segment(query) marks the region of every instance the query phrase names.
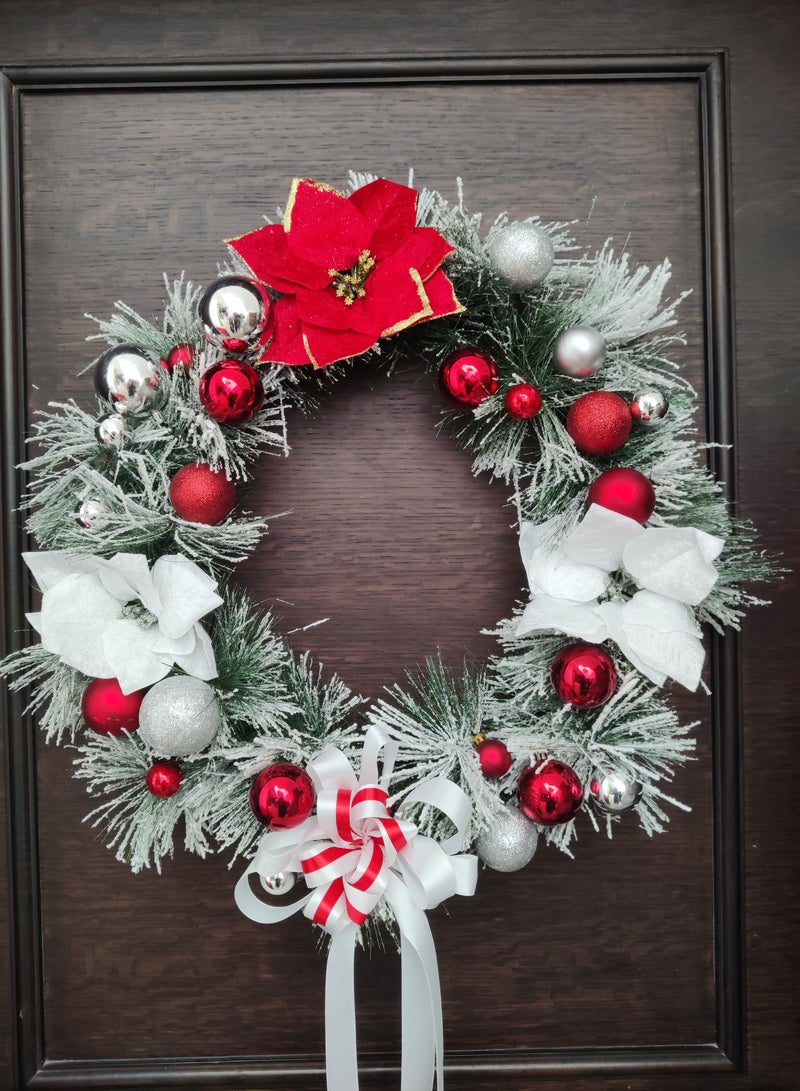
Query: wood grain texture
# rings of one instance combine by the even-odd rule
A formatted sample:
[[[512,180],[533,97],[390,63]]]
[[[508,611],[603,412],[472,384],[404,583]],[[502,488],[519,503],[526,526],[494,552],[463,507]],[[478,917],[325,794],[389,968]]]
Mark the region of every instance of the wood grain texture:
[[[461,173],[476,207],[561,218],[593,216],[575,230],[590,245],[613,233],[642,261],[672,256],[677,287],[701,285],[696,100],[683,85],[609,83],[589,88],[555,83],[542,87],[360,89],[226,92],[217,102],[210,93],[38,95],[24,111],[27,324],[32,409],[49,398],[85,395],[84,309],[105,314],[113,297],[156,311],[161,268],[208,281],[220,253],[219,238],[248,228],[285,196],[287,178],[299,169],[335,180],[350,165],[402,177],[412,161],[422,182],[448,190]],[[788,4],[677,4],[640,15],[633,5],[534,7],[506,0],[491,6],[427,4],[337,6],[238,4],[234,21],[223,7],[187,2],[125,10],[93,2],[78,19],[64,3],[5,3],[0,10],[2,62],[209,60],[528,48],[560,51],[731,48],[739,409],[737,462],[742,513],[756,520],[768,545],[796,559],[795,369],[790,338],[796,280],[796,90],[791,43],[798,19]],[[261,511],[292,507],[243,576],[266,602],[282,596],[286,628],[330,615],[332,621],[306,635],[314,653],[368,694],[440,643],[448,660],[486,653],[477,631],[503,614],[521,585],[500,488],[470,481],[464,456],[432,430],[436,402],[411,367],[390,384],[361,376],[315,420],[292,423],[293,456],[286,464],[267,459],[250,500]],[[701,731],[701,760],[683,779],[680,792],[696,810],[651,844],[632,829],[609,845],[586,834],[573,864],[549,852],[524,876],[483,876],[480,897],[437,916],[435,927],[444,980],[448,1045],[455,1050],[709,1041],[714,1032],[709,904],[711,886],[708,747]],[[308,932],[295,922],[273,938],[233,915],[224,864],[178,858],[163,877],[128,877],[79,822],[87,804],[61,752],[40,753],[40,798],[48,1055],[58,1057],[141,1057],[319,1051],[322,961],[307,957]],[[796,777],[791,676],[781,665],[792,644],[794,581],[771,610],[749,618],[744,637],[750,1076],[720,1076],[715,1085],[764,1089],[796,1087],[797,946],[794,784]],[[395,966],[383,958],[359,968],[363,1049],[390,1053],[397,1046]],[[706,1078],[675,1071],[658,1078],[570,1078],[570,1087],[700,1087]],[[697,382],[702,376],[702,291],[697,291],[682,314],[690,339],[682,364]],[[481,1076],[466,1071],[447,1080],[452,1089],[488,1086]],[[300,1003],[280,1004],[281,989],[300,974]],[[707,717],[704,702],[685,701],[681,715]],[[501,1087],[530,1087],[531,1077],[510,1074]],[[92,1013],[74,1003],[78,985]],[[563,1087],[557,1074],[535,1083]],[[320,564],[318,542],[335,563]],[[381,1074],[363,1086],[392,1085]]]

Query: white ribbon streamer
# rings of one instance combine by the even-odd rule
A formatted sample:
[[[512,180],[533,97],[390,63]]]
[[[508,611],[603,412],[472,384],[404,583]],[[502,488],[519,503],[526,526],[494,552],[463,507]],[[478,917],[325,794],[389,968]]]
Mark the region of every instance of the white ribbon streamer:
[[[473,895],[477,880],[477,857],[461,854],[470,817],[470,800],[458,786],[443,778],[430,778],[407,796],[404,804],[421,803],[438,808],[453,824],[456,832],[441,844],[419,832],[411,822],[394,817],[387,808],[388,788],[399,745],[374,725],[366,732],[359,778],[343,753],[331,746],[311,761],[307,767],[317,789],[317,813],[293,829],[266,832],[251,863],[237,883],[234,897],[241,912],[258,923],[277,923],[300,911],[332,935],[326,975],[326,1046],[328,1091],[358,1091],[358,1076],[354,986],[354,954],[360,926],[384,896],[393,911],[401,936],[402,984],[402,1040],[401,1091],[426,1091],[436,1078],[439,1091],[444,1091],[443,1026],[439,978],[434,943],[425,912],[453,894]],[[287,905],[266,904],[252,892],[250,875],[269,876],[282,871],[302,872],[311,890],[303,898]],[[379,756],[383,749],[383,766],[379,776]]]

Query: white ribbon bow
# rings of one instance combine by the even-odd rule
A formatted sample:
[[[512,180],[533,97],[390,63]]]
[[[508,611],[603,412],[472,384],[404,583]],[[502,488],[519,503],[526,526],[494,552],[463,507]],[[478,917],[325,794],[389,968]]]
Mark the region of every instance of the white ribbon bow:
[[[553,543],[550,524],[523,524],[519,544],[533,596],[516,629],[519,637],[538,630],[554,630],[594,642],[613,639],[630,662],[655,684],[663,685],[669,676],[694,691],[699,684],[704,658],[701,629],[690,607],[699,605],[710,592],[719,577],[713,563],[723,548],[724,540],[694,528],[642,527],[638,522],[598,505],[592,505],[579,525],[557,545]],[[625,601],[597,601],[609,591],[611,572],[626,571],[640,589]]]
[[[353,965],[357,930],[384,896],[394,911],[401,937],[403,1041],[401,1073],[401,1091],[425,1091],[437,1076],[439,1090],[443,1089],[443,1031],[440,988],[435,948],[425,912],[453,894],[473,895],[477,880],[477,857],[461,854],[470,815],[469,799],[457,785],[443,778],[432,778],[410,793],[404,802],[434,805],[454,824],[456,832],[441,844],[421,834],[412,823],[394,817],[387,808],[388,788],[399,744],[374,725],[366,732],[359,778],[342,751],[330,746],[306,767],[317,788],[317,814],[292,829],[267,832],[262,838],[255,858],[237,883],[234,900],[248,918],[260,923],[277,923],[300,910],[333,937],[329,953],[326,984],[327,1091],[357,1091],[358,1081]],[[249,875],[271,876],[283,871],[303,872],[310,892],[291,905],[266,904],[254,895]],[[383,749],[383,769],[379,777],[378,758]]]

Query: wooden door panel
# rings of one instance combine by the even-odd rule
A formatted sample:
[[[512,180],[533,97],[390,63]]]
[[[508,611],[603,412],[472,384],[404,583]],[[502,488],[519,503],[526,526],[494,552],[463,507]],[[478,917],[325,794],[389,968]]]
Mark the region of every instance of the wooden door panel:
[[[679,362],[701,393],[712,438],[730,434],[730,357],[727,351],[724,80],[722,57],[588,58],[580,62],[482,56],[473,60],[353,61],[216,69],[8,71],[8,117],[19,126],[7,177],[18,185],[19,209],[7,205],[6,229],[19,224],[19,247],[7,268],[22,269],[24,355],[6,344],[7,367],[26,362],[26,416],[53,399],[89,397],[86,311],[104,316],[118,297],[149,315],[161,306],[161,271],[208,283],[224,255],[221,239],[248,230],[285,200],[291,178],[300,172],[336,183],[351,166],[404,180],[411,165],[417,182],[453,194],[461,176],[468,207],[576,221],[574,236],[590,250],[611,236],[643,263],[671,256],[675,291],[693,289],[680,312],[688,340]],[[620,1086],[671,1087],[682,1072],[694,1087],[716,1068],[736,1079],[743,1032],[740,1002],[736,661],[729,652],[714,655],[714,698],[678,697],[681,718],[699,720],[697,761],[682,772],[676,792],[693,810],[673,813],[669,835],[649,840],[630,823],[609,842],[584,830],[573,860],[543,851],[527,871],[506,877],[483,871],[476,898],[458,900],[432,914],[443,985],[450,1088],[528,1088],[551,1075],[559,1086],[613,1086],[610,1074],[633,1073]],[[70,753],[36,744],[35,761],[12,727],[12,766],[19,991],[26,1006],[20,1086],[321,1086],[323,963],[305,921],[261,928],[237,915],[227,861],[177,855],[161,875],[131,876],[82,821],[89,801],[70,773]],[[270,535],[239,576],[291,631],[324,617],[326,624],[290,637],[368,697],[439,647],[448,664],[489,653],[491,642],[479,632],[504,615],[524,584],[503,485],[472,480],[467,457],[436,427],[439,399],[412,359],[391,381],[357,367],[318,416],[290,421],[291,459],[264,459],[247,502],[256,511],[293,513],[273,523]],[[358,961],[359,1041],[367,1088],[395,1087],[399,1028],[398,960],[391,954]],[[37,791],[28,793],[19,777],[35,767]],[[26,847],[26,814],[36,825]]]

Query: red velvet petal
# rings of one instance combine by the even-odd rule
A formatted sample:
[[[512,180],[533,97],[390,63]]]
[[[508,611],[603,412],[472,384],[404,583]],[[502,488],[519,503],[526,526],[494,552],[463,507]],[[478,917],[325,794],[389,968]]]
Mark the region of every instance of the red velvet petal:
[[[369,247],[371,254],[380,260],[386,257],[397,249],[414,229],[416,221],[417,191],[386,179],[378,179],[355,191],[350,198],[350,203],[357,208],[372,225],[373,232]]]
[[[275,331],[273,339],[260,358],[263,361],[297,366],[311,363],[303,339],[303,332],[294,297],[284,297],[275,302]]]
[[[323,329],[309,324],[304,327],[307,351],[316,367],[323,367],[334,362],[361,354],[374,344],[375,338],[350,330],[339,330]]]
[[[417,269],[425,282],[437,270],[447,256],[454,252],[455,248],[434,228],[424,227],[415,229],[412,234],[392,257],[392,261]]]
[[[289,250],[298,257],[323,268],[326,272],[330,269],[347,270],[355,264],[363,251],[368,248],[372,231],[371,225],[344,195],[320,183],[305,179],[295,180],[285,218]]]
[[[322,291],[307,291],[298,293],[296,297],[298,314],[302,322],[329,329],[350,329],[354,327],[350,317],[357,303],[347,307],[343,299],[337,297],[332,287]]]
[[[256,278],[279,291],[293,293],[299,288],[322,288],[331,281],[326,270],[303,260],[288,251],[285,229],[279,225],[268,225],[235,239],[228,240],[228,244],[246,263]]]
[[[439,269],[425,281],[424,287],[433,311],[429,318],[441,317],[462,312],[465,308],[456,298],[453,285],[443,270]]]
[[[359,318],[364,326],[380,328],[380,336],[389,336],[428,316],[430,312],[425,289],[417,272],[390,258],[376,266],[366,283],[366,297],[359,302],[364,306]]]

